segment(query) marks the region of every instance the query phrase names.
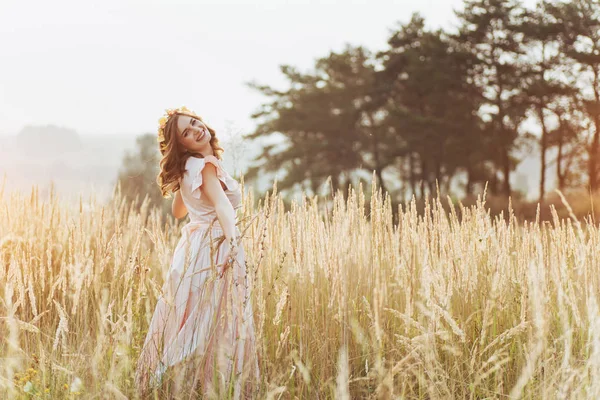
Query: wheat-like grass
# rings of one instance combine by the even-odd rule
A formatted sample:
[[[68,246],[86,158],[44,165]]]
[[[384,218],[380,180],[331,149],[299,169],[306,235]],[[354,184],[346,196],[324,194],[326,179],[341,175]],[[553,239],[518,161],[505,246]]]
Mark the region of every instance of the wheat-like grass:
[[[600,313],[598,303],[600,284],[600,231],[591,220],[562,219],[552,207],[552,222],[517,222],[512,208],[493,218],[486,208],[484,194],[472,208],[439,199],[428,200],[420,213],[415,201],[399,206],[395,225],[389,195],[384,196],[372,181],[371,190],[352,187],[346,200],[338,193],[328,198],[304,197],[287,208],[276,187],[262,199],[255,199],[251,189],[244,197],[240,218],[248,272],[247,286],[251,289],[261,366],[261,398],[386,398],[431,399],[537,398],[583,399],[600,397]],[[182,224],[162,217],[145,201],[139,212],[116,191],[111,201],[101,205],[93,197],[72,205],[52,192],[45,199],[34,187],[30,193],[7,193],[0,200],[0,398],[137,398],[132,375]],[[154,394],[158,397],[186,398],[195,393],[184,382],[172,379]]]

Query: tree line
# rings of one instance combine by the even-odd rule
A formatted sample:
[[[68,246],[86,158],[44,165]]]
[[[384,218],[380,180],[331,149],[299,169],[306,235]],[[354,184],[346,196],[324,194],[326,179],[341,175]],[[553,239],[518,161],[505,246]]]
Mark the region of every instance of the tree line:
[[[600,186],[600,8],[599,0],[539,1],[534,8],[527,8],[518,0],[464,0],[464,10],[455,12],[459,23],[454,32],[427,29],[424,18],[417,14],[393,30],[384,51],[372,52],[361,46],[346,45],[342,52],[332,52],[316,61],[312,71],[302,72],[290,65],[279,66],[289,85],[285,91],[251,81],[248,85],[268,98],[252,116],[258,127],[245,138],[254,139],[278,134],[284,138],[283,145],[267,145],[244,176],[250,180],[265,172],[284,171],[284,177],[277,182],[279,190],[291,189],[297,184],[316,193],[318,188],[330,178],[333,189],[345,191],[358,174],[375,173],[379,185],[386,191],[395,182],[401,182],[400,192],[423,198],[439,190],[449,194],[456,186],[467,196],[486,184],[492,195],[509,196],[512,192],[510,177],[520,161],[519,155],[525,147],[538,146],[540,155],[540,202],[547,191],[547,171],[554,172],[559,189],[586,187],[595,192]]]

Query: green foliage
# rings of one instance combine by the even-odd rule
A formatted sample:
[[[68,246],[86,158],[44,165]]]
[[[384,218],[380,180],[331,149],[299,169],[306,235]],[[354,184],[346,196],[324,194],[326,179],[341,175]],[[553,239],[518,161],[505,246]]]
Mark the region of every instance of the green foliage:
[[[272,98],[272,102],[263,106],[253,117],[263,119],[253,134],[246,136],[251,139],[277,132],[284,135],[288,146],[282,150],[274,151],[274,147],[266,147],[263,152],[257,159],[266,159],[268,163],[252,166],[245,176],[252,180],[261,170],[272,172],[283,168],[287,174],[278,185],[281,189],[291,188],[296,183],[309,183],[313,192],[331,175],[334,189],[342,185],[343,173],[360,168],[364,161],[357,149],[363,146],[367,133],[361,126],[361,105],[371,85],[373,70],[368,52],[360,47],[347,47],[345,51],[339,54],[333,52],[327,57],[317,60],[314,73],[303,74],[288,66],[282,66],[281,70],[290,83],[290,89],[282,92],[254,83],[248,84],[253,88]]]
[[[456,13],[461,23],[456,40],[479,61],[474,66],[474,77],[485,99],[481,112],[484,123],[484,130],[489,137],[491,147],[489,154],[495,168],[502,173],[502,183],[501,188],[493,179],[489,188],[493,194],[502,192],[507,197],[511,194],[510,173],[516,166],[515,160],[511,155],[518,145],[519,128],[526,117],[528,103],[519,86],[525,72],[520,60],[524,53],[524,36],[520,29],[524,11],[520,1],[510,0],[466,0],[464,10]]]
[[[155,134],[145,134],[136,138],[136,150],[132,153],[128,152],[124,155],[121,168],[118,176],[118,180],[123,196],[132,202],[133,206],[138,210],[141,206],[143,201],[146,196],[149,198],[151,205],[163,209],[163,211],[168,209],[168,202],[162,196],[156,180],[159,172],[160,153],[157,146]]]
[[[565,74],[551,74],[562,67],[571,64],[564,53],[560,51],[559,35],[563,29],[556,17],[549,12],[550,6],[545,3],[538,3],[537,9],[527,12],[520,26],[520,30],[525,36],[525,44],[527,51],[524,80],[520,81],[523,92],[527,99],[530,112],[541,128],[539,143],[541,156],[540,169],[540,175],[539,202],[543,201],[546,190],[546,171],[548,163],[546,153],[550,146],[559,146],[560,157],[557,161],[557,173],[560,189],[564,188],[564,182],[560,179],[564,174],[565,167],[563,161],[571,157],[562,157],[563,149],[567,146],[576,147],[579,132],[573,129],[567,124],[563,124],[565,112],[565,107],[577,93],[576,89],[565,80]],[[560,121],[553,129],[551,121],[556,119]]]
[[[373,54],[362,47],[351,46],[318,59],[312,71],[302,72],[287,64],[280,67],[289,84],[289,89],[280,90],[253,82],[248,85],[270,99],[252,116],[258,123],[257,129],[246,137],[252,139],[278,134],[284,137],[283,145],[268,145],[245,176],[251,179],[264,172],[285,173],[279,184],[281,190],[291,189],[298,185],[315,193],[329,177],[334,190],[347,188],[348,184],[375,174],[383,191],[390,187],[393,200],[398,201],[408,192],[423,198],[436,192],[449,193],[457,186],[454,178],[460,175],[463,186],[459,187],[467,196],[488,184],[489,193],[506,197],[513,194],[510,182],[511,174],[519,163],[520,153],[539,145],[541,152],[540,200],[546,191],[547,169],[554,164],[559,188],[563,189],[583,184],[581,176],[587,172],[591,188],[595,188],[600,180],[600,58],[596,49],[600,47],[600,4],[597,0],[540,1],[536,9],[528,9],[518,0],[464,0],[464,11],[456,11],[459,22],[458,31],[453,34],[428,30],[423,18],[417,14],[391,32],[386,50]],[[541,135],[530,132],[528,121],[541,126]],[[557,159],[549,160],[545,152],[556,147]]]
[[[586,148],[588,159],[587,171],[590,189],[595,192],[600,186],[600,54],[598,50],[600,43],[600,3],[596,0],[570,0],[568,1],[556,1],[547,5],[546,10],[561,28],[556,34],[560,45],[560,51],[574,63],[574,67],[569,72],[574,76],[570,83],[577,91],[576,96],[580,105],[579,109],[590,123],[590,127],[587,131]]]
[[[378,94],[385,116],[381,124],[393,127],[402,144],[388,147],[388,160],[392,161],[394,157],[409,156],[408,173],[404,177],[409,180],[414,194],[416,182],[426,183],[430,193],[434,193],[437,180],[446,190],[451,177],[462,168],[467,172],[471,181],[475,176],[476,166],[483,170],[481,149],[487,144],[481,132],[479,119],[472,114],[479,108],[483,98],[481,91],[473,82],[472,76],[475,57],[458,46],[440,31],[432,32],[425,30],[425,21],[416,13],[409,23],[400,27],[388,41],[391,48],[379,55],[384,68],[378,75]],[[425,195],[422,185],[421,196]]]

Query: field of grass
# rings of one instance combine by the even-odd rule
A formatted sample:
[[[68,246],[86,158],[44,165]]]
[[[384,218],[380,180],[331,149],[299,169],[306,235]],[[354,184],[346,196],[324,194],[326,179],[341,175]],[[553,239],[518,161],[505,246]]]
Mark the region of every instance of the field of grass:
[[[254,288],[253,295],[262,380],[260,398],[281,399],[373,398],[432,399],[595,399],[600,398],[600,232],[594,223],[561,218],[554,211],[552,222],[518,222],[507,209],[507,217],[490,217],[482,200],[472,207],[448,206],[446,198],[429,201],[420,214],[414,205],[398,209],[398,225],[393,225],[391,203],[377,191],[358,188],[346,199],[307,198],[286,210],[276,189],[262,200],[247,193],[239,216],[247,262]],[[145,206],[138,212],[117,195],[108,205],[84,199],[75,208],[55,196],[45,200],[35,191],[0,195],[0,398],[68,399],[73,398],[137,398],[133,377],[137,358],[183,223],[162,220],[158,212]],[[189,388],[168,380],[153,398],[189,398]]]

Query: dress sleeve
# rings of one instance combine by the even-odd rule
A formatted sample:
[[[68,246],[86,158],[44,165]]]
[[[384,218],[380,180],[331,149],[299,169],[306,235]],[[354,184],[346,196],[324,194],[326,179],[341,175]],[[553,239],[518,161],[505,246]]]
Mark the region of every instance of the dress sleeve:
[[[201,198],[201,187],[203,178],[201,173],[207,163],[213,164],[216,168],[217,176],[220,181],[224,183],[228,191],[236,190],[239,186],[238,182],[229,175],[223,168],[219,160],[214,156],[210,155],[203,158],[190,157],[187,164],[190,165],[189,171],[192,179],[190,190],[192,197],[199,199]]]

